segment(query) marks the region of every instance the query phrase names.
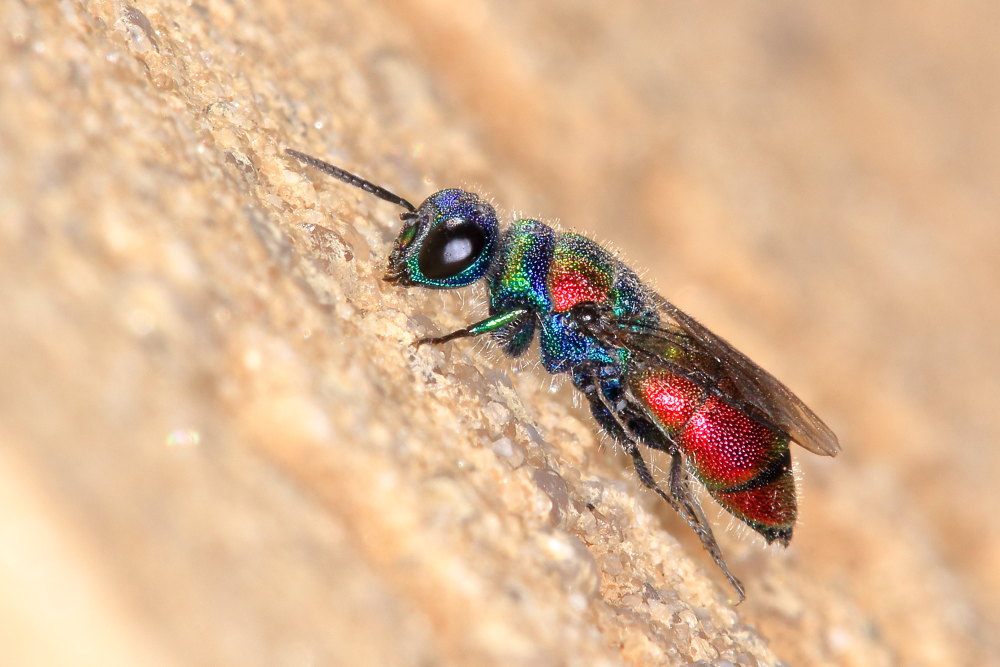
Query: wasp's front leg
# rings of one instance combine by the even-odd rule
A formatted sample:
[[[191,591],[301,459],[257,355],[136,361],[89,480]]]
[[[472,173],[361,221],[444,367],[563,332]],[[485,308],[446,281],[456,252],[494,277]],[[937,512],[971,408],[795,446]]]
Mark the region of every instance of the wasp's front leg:
[[[492,333],[510,324],[521,320],[529,315],[530,311],[524,308],[520,308],[495,315],[476,323],[442,336],[421,338],[414,342],[415,347],[419,347],[425,344],[442,344],[459,338],[474,337],[487,333]]]

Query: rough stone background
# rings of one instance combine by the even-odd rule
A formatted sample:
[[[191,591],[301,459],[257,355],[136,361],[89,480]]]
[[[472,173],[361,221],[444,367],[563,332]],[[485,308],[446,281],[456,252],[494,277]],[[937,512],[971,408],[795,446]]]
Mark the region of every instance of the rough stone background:
[[[646,664],[997,664],[1000,618],[999,413],[1000,101],[997,3],[741,2],[737,3],[286,0],[8,0],[0,6],[0,641],[9,665]],[[586,412],[537,368],[516,368],[482,345],[413,351],[414,337],[449,330],[482,315],[482,293],[407,292],[378,281],[396,225],[394,208],[282,158],[286,145],[326,157],[418,200],[445,185],[481,188],[504,210],[559,221],[614,245],[667,295],[784,379],[837,430],[845,451],[834,461],[800,452],[802,522],[790,550],[769,549],[719,516],[722,545],[750,597],[734,609],[724,582],[682,523],[636,483],[620,453],[596,436]]]

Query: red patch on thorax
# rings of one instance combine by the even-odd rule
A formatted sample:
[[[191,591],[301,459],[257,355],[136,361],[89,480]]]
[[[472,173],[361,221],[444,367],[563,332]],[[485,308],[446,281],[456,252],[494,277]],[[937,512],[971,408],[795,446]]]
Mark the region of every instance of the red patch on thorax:
[[[564,270],[562,271],[554,271],[551,277],[550,288],[553,300],[553,308],[555,312],[566,312],[578,303],[587,302],[603,303],[607,298],[608,290],[606,286],[597,283],[593,277],[576,270]]]

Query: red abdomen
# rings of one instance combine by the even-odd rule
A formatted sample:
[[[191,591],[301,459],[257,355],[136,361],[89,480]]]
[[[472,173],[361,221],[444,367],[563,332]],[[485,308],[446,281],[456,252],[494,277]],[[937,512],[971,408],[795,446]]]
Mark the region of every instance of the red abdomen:
[[[795,486],[791,468],[788,438],[761,424],[686,378],[660,370],[640,373],[631,381],[632,391],[643,401],[649,413],[667,432],[692,464],[696,473],[709,492],[722,506],[770,540],[788,541],[796,516]]]

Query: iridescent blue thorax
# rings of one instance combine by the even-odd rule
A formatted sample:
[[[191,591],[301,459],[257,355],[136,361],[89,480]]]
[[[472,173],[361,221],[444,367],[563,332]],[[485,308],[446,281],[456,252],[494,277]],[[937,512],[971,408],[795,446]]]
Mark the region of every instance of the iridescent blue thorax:
[[[556,232],[552,227],[536,220],[524,219],[517,221],[503,233],[498,254],[486,277],[490,293],[490,315],[521,308],[528,308],[536,316],[516,325],[516,329],[497,332],[497,336],[505,342],[505,351],[513,356],[523,353],[529,346],[537,327],[539,331],[541,361],[550,374],[571,371],[582,363],[591,362],[621,366],[626,361],[619,349],[607,341],[586,335],[576,325],[571,310],[580,303],[590,302],[609,307],[623,320],[641,318],[649,324],[656,324],[656,316],[645,295],[648,291],[635,274],[606,250],[591,240],[577,234]]]

